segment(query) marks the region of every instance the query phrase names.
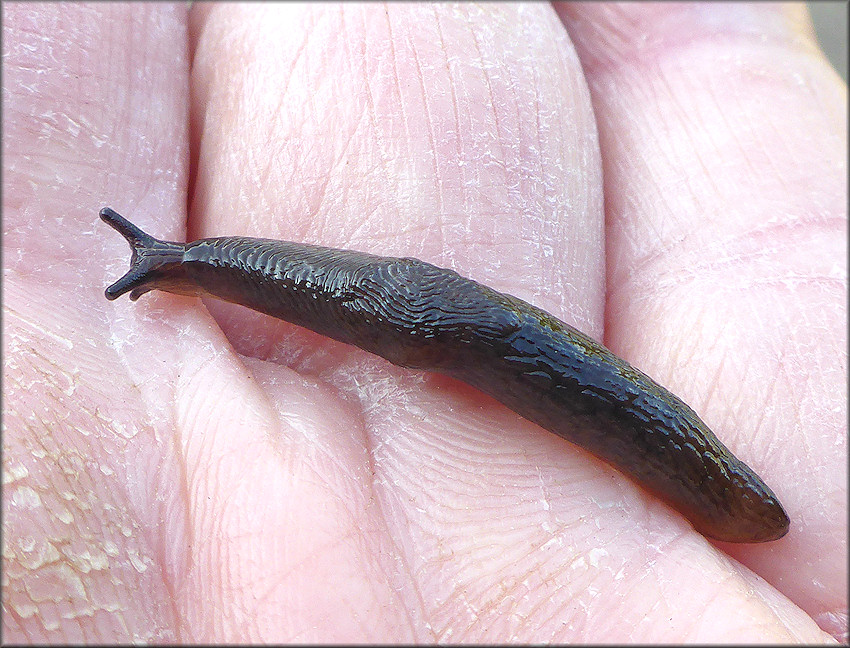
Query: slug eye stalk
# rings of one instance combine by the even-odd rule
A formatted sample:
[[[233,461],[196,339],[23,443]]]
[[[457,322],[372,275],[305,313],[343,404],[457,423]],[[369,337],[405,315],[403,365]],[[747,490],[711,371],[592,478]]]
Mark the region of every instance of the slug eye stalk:
[[[106,299],[113,300],[130,291],[130,299],[135,301],[144,293],[157,287],[152,283],[158,278],[162,278],[181,263],[184,249],[184,244],[159,240],[149,235],[109,207],[104,207],[100,212],[100,218],[123,236],[128,241],[132,253],[129,271],[105,290]]]

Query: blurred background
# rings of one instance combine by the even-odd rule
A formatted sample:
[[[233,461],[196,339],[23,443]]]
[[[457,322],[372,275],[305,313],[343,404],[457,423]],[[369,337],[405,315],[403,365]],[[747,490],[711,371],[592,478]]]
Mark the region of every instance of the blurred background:
[[[847,83],[848,33],[848,3],[844,1],[817,1],[806,3],[810,11],[820,44],[826,55],[843,79]]]

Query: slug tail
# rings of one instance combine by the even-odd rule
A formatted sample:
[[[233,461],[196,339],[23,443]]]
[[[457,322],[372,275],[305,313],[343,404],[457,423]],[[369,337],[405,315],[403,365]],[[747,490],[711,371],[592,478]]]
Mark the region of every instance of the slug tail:
[[[100,210],[100,218],[123,236],[129,243],[132,251],[131,266],[127,273],[105,290],[106,299],[114,300],[129,291],[131,300],[135,301],[143,294],[155,288],[165,289],[170,279],[181,274],[178,269],[182,261],[185,244],[159,240],[150,236],[108,206]]]

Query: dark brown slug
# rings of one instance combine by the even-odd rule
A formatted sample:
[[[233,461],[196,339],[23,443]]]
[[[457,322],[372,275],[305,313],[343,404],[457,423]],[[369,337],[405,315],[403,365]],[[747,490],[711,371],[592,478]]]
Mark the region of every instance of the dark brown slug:
[[[734,456],[683,401],[592,339],[548,313],[513,296],[503,294],[451,271],[411,258],[395,258],[275,240],[238,237],[209,238],[186,243],[162,241],[149,236],[110,208],[103,208],[99,216],[128,240],[132,249],[131,270],[105,290],[110,301],[129,291],[132,301],[152,289],[191,295],[207,294],[248,307],[377,354],[397,365],[436,371],[458,379],[485,392],[525,418],[586,449],[626,473],[685,516],[706,537],[729,542],[765,542],[785,536],[790,520],[770,488],[745,464]]]

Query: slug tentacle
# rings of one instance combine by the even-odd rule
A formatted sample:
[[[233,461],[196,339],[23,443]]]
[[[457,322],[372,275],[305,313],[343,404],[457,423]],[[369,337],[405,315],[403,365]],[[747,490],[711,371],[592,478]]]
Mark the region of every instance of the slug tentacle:
[[[182,274],[179,270],[185,248],[184,244],[159,240],[149,235],[107,206],[100,211],[100,218],[125,237],[132,249],[131,266],[127,273],[105,290],[106,299],[114,300],[130,290],[130,299],[135,301],[143,294],[155,288],[167,289],[162,279],[172,273]],[[198,292],[193,290],[189,294]]]
[[[691,408],[668,390],[589,337],[541,309],[445,269],[415,259],[387,257],[290,242],[240,237],[208,238],[184,244],[153,239],[107,207],[100,216],[128,240],[133,252],[130,271],[105,292],[111,300],[130,290],[131,300],[153,288],[181,294],[205,294],[236,303],[370,351],[396,364],[445,373],[483,391],[532,422],[584,448],[624,472],[687,517],[698,531],[709,537],[730,542],[765,542],[784,536],[790,520],[773,492],[748,466],[728,450]]]

